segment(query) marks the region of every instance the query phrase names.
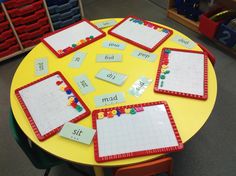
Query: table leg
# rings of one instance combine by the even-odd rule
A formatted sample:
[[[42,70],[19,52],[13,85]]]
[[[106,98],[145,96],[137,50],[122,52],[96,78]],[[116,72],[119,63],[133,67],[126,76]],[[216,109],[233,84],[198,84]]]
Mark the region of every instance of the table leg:
[[[94,171],[95,175],[96,176],[104,176],[104,172],[102,167],[100,166],[93,166]]]

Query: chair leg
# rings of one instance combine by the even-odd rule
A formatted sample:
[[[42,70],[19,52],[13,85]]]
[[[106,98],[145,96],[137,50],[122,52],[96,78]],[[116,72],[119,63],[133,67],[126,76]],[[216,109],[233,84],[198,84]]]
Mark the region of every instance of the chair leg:
[[[169,164],[169,167],[168,176],[172,176],[173,174],[173,160],[171,160]]]
[[[70,163],[68,163],[68,166],[72,169],[81,174],[84,176],[90,176],[90,174],[77,167]]]
[[[46,169],[46,170],[44,174],[44,176],[48,176],[51,168],[50,168]]]

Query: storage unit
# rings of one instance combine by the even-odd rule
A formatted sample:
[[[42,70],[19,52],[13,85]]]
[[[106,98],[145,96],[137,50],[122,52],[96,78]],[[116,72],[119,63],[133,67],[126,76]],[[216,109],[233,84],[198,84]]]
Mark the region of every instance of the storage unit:
[[[216,22],[209,18],[212,14],[216,14],[216,13],[221,11],[223,9],[221,8],[217,9],[216,9],[210,12],[208,12],[200,16],[200,20],[199,29],[200,33],[206,36],[211,39],[214,39],[215,37],[215,35],[220,24],[220,21]]]
[[[177,9],[175,7],[175,0],[168,0],[169,2],[167,12],[167,16],[172,19],[184,25],[194,31],[199,33],[198,26],[199,28],[199,22],[194,21],[187,18],[183,15],[177,13]]]
[[[214,11],[208,12],[210,13],[205,13],[199,17],[200,22],[198,21],[193,21],[187,18],[183,15],[177,13],[177,11],[175,7],[175,4],[176,0],[168,0],[169,4],[168,3],[167,16],[170,18],[184,25],[194,31],[198,33],[200,33],[212,40],[217,44],[219,45],[225,50],[231,53],[236,55],[236,52],[235,47],[236,49],[235,39],[236,37],[235,32],[230,29],[228,29],[226,25],[222,24],[221,25],[222,21],[216,22],[213,21],[209,18],[207,18],[213,14],[211,13],[215,13]],[[215,0],[215,2],[219,4],[222,8],[219,8],[215,10],[221,11],[223,8],[234,9],[236,8],[236,0],[226,0],[228,1],[222,0]]]
[[[0,10],[0,61],[1,61],[30,50],[37,44],[39,43],[41,38],[46,34],[60,28],[64,27],[73,23],[79,20],[83,17],[83,11],[82,4],[81,0],[16,0],[8,0],[8,1],[1,3]]]
[[[8,14],[9,14],[10,20],[14,21],[13,23],[14,28],[21,43],[23,48],[25,49],[34,45],[38,44],[40,41],[39,39],[45,34],[52,31],[45,8],[44,9],[44,4],[43,0],[33,0],[29,1],[23,0],[17,1],[17,5],[13,5],[13,0],[4,3]],[[41,16],[40,18],[35,19],[35,13],[38,13],[36,12],[40,12]],[[24,44],[29,41],[36,41],[26,45]],[[17,24],[15,21],[21,21],[21,24]],[[27,20],[24,19],[27,18]]]
[[[226,25],[229,21],[228,19],[228,21],[221,23],[217,31],[216,38],[220,43],[230,48],[233,48],[236,44],[236,30],[234,30],[231,28],[230,28]]]
[[[46,1],[48,4],[48,10],[51,17],[52,23],[55,30],[59,29],[74,23],[80,20],[81,18],[80,9],[78,5],[78,1],[76,0],[64,0],[56,2],[53,0],[46,0]]]
[[[10,24],[7,19],[5,13],[0,6],[0,58],[4,57],[20,50],[21,49],[19,44],[18,43],[16,36],[15,36],[13,31],[10,25]]]

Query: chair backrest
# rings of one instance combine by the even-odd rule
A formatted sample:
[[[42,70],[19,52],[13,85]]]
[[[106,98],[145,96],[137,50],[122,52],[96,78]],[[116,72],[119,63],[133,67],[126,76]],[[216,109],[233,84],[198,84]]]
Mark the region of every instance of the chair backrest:
[[[28,138],[27,137],[24,133],[20,128],[17,123],[12,112],[12,110],[10,110],[9,115],[9,121],[10,129],[15,140],[27,156],[31,159],[32,157],[31,152],[32,150],[28,142]]]
[[[210,60],[213,66],[215,65],[216,59],[214,55],[205,47],[201,44],[199,43],[197,43],[198,45],[203,51],[207,53],[208,57]]]
[[[30,145],[27,137],[18,125],[15,119],[11,109],[10,108],[9,117],[9,123],[12,134],[15,140],[30,160],[35,167],[39,169],[45,169],[50,168],[56,165],[58,165],[64,163],[63,161],[45,152],[34,144],[33,143]]]
[[[156,160],[138,164],[135,165],[118,168],[115,173],[114,176],[151,176],[162,173],[167,173],[168,175],[172,175],[173,161],[174,160],[170,157],[165,157]]]

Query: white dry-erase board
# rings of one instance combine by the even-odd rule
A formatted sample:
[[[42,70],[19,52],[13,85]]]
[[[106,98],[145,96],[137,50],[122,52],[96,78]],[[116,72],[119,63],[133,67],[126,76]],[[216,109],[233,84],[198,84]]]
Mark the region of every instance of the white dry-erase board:
[[[55,72],[53,73],[33,82],[26,85],[15,90],[16,96],[26,115],[37,137],[40,141],[44,140],[57,133],[61,128],[63,124],[69,121],[71,122],[75,122],[84,118],[90,114],[90,110],[88,108],[79,96],[70,85],[65,78],[60,72]]]
[[[146,50],[150,52],[152,52],[166,40],[172,35],[173,31],[164,27],[150,22],[145,20],[143,20],[133,16],[128,16],[130,17],[127,17],[108,31],[108,33],[114,36],[132,44]]]
[[[97,130],[94,139],[94,148],[95,160],[98,162],[102,162],[146,155],[176,151],[183,149],[183,145],[176,126],[167,103],[163,101],[158,102],[154,102],[139,104],[103,109],[99,109],[92,112],[93,128]]]
[[[208,95],[208,71],[207,58],[205,53],[196,51],[188,50],[184,50],[169,48],[163,48],[159,65],[155,82],[154,89],[155,92],[169,94],[198,99],[207,99]]]
[[[56,56],[60,58],[93,42],[105,36],[106,34],[101,30],[94,25],[92,23],[85,19],[83,19],[77,23],[51,33],[45,36],[42,40],[42,41]]]

